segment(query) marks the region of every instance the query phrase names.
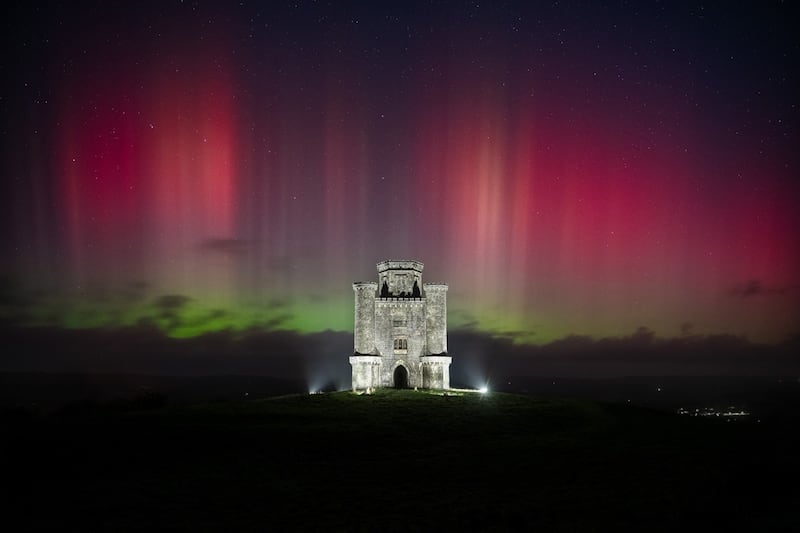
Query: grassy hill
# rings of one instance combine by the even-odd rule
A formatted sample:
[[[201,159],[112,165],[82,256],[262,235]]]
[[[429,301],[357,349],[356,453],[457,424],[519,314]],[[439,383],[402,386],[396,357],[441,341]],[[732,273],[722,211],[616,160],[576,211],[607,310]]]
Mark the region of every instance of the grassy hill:
[[[31,527],[138,530],[156,528],[219,530],[225,529],[394,531],[439,529],[576,531],[615,530],[673,531],[682,525],[739,531],[798,530],[797,432],[766,424],[717,423],[617,405],[492,393],[443,396],[423,392],[384,390],[367,397],[346,392],[208,404],[176,408],[148,408],[147,402],[76,409],[45,417],[6,412],[3,463],[11,508]]]

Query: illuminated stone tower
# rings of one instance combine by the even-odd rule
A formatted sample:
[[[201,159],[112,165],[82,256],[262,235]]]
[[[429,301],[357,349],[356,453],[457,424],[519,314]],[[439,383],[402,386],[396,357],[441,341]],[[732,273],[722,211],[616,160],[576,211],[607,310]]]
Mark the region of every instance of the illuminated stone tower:
[[[423,284],[422,279],[423,263],[411,260],[397,261],[392,260],[377,263],[378,282],[354,282],[355,295],[354,354],[349,358],[352,368],[352,388],[356,390],[379,387],[448,389],[451,358],[447,353],[447,316],[446,297],[448,286],[444,284]]]

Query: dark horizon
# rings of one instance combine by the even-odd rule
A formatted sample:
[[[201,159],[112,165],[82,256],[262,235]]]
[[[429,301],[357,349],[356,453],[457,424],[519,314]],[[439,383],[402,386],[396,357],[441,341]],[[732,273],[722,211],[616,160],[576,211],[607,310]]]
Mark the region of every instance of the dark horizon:
[[[188,376],[247,374],[293,380],[349,382],[348,356],[353,353],[353,333],[328,331],[312,334],[302,334],[291,331],[253,329],[243,332],[223,330],[183,339],[172,338],[152,324],[117,328],[69,329],[64,328],[1,326],[7,349],[0,363],[0,372],[50,372],[171,375]],[[642,327],[626,336],[596,339],[573,335],[542,345],[515,344],[511,337],[495,336],[471,329],[450,330],[448,337],[449,351],[453,356],[452,374],[456,382],[476,384],[493,376],[603,378],[668,375],[685,376],[800,376],[800,337],[776,345],[755,343],[745,338],[726,335],[687,335],[677,338],[659,338],[649,329]]]

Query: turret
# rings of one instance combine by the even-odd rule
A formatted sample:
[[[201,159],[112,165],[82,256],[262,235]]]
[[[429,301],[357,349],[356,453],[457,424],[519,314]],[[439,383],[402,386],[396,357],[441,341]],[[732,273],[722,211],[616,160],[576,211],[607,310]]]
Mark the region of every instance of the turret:
[[[353,285],[355,295],[354,352],[358,354],[369,354],[374,353],[375,349],[374,333],[375,331],[375,301],[377,289],[377,283],[373,282],[355,282]]]
[[[379,283],[379,296],[382,298],[420,298],[424,296],[422,292],[423,287],[422,278],[423,263],[411,260],[387,260],[377,264]]]
[[[446,284],[439,284],[429,283],[424,285],[424,290],[427,300],[427,321],[426,325],[427,345],[427,352],[430,354],[447,354],[447,310],[446,299],[448,287]]]

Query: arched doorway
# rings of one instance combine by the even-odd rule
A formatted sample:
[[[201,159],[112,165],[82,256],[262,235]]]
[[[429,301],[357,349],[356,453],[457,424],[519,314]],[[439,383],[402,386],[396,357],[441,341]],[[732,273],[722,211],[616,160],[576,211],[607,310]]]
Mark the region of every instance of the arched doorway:
[[[406,368],[402,365],[398,365],[395,370],[393,375],[394,379],[394,387],[397,389],[403,389],[408,388],[408,372]]]

